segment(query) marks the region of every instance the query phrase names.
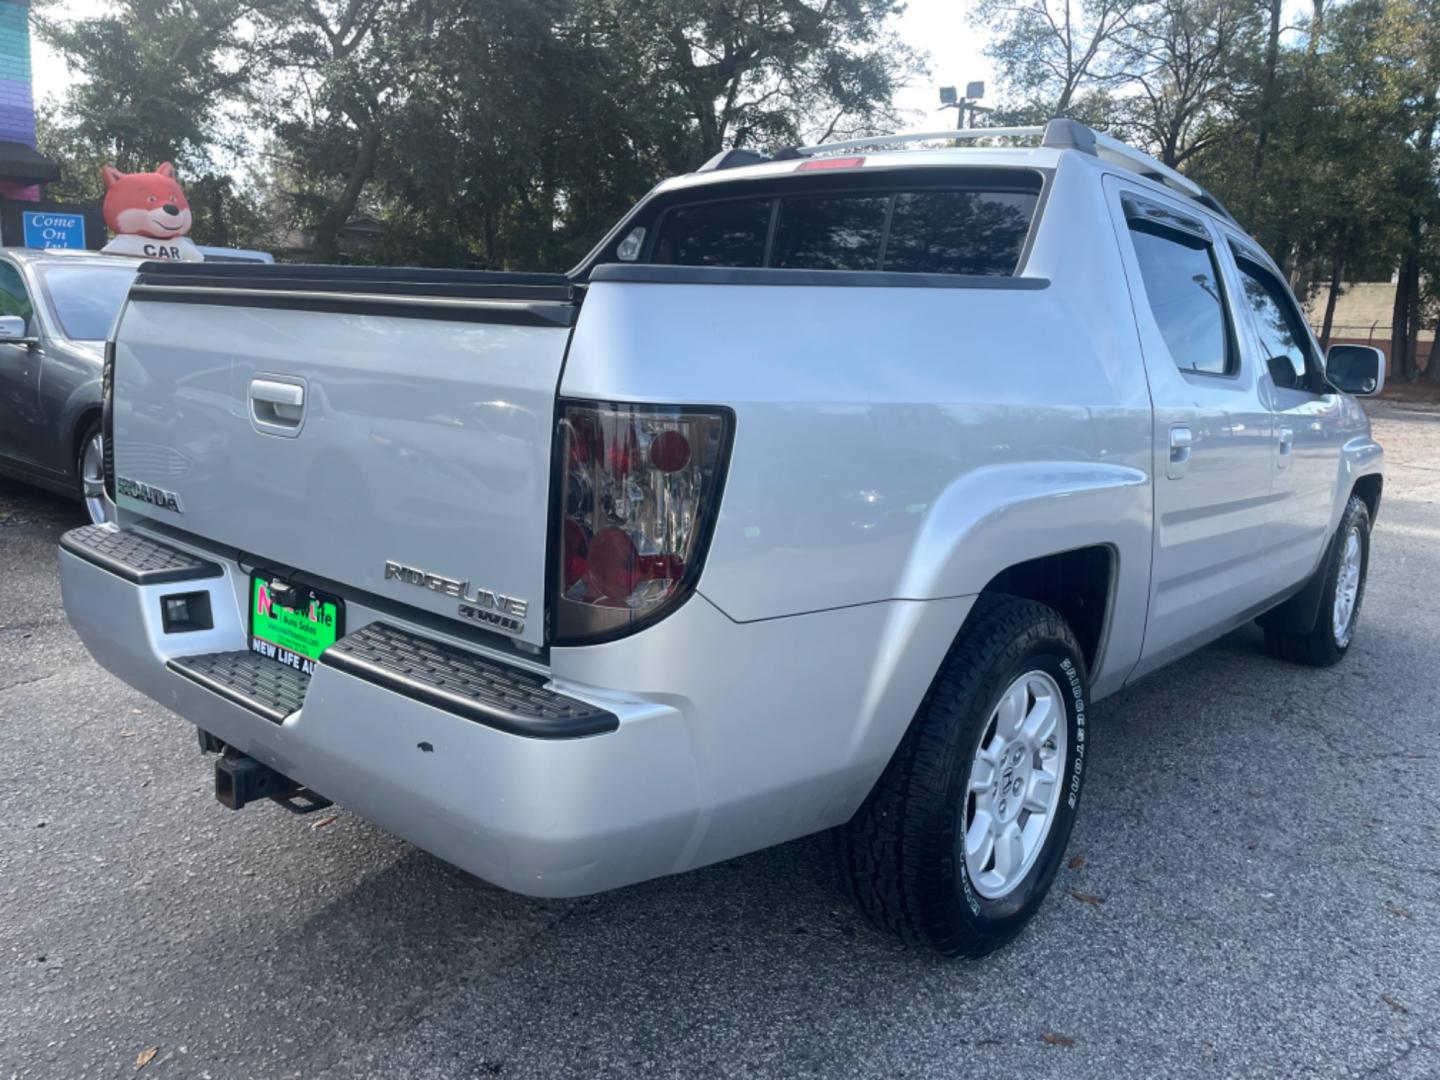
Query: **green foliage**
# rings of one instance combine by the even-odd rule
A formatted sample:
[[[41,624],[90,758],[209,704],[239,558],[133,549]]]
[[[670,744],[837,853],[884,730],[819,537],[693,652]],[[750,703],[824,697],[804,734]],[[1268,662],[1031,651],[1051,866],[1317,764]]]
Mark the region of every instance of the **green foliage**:
[[[96,193],[95,166],[109,160],[128,170],[175,159],[196,203],[197,232],[302,250],[304,257],[561,269],[576,260],[630,204],[663,176],[691,169],[724,146],[773,144],[894,126],[889,103],[898,84],[921,67],[887,27],[899,0],[254,0],[242,8],[230,0],[121,0],[111,14],[70,24],[46,23],[41,30],[86,76],[45,125],[44,148],[65,163],[74,193]],[[379,238],[360,245],[346,238],[347,224],[359,214],[385,223]],[[238,176],[227,176],[223,161],[250,166]]]
[[[976,20],[997,29],[990,49],[1005,80],[1005,101],[994,122],[1037,122],[1054,115],[1071,115],[1112,131],[1198,179],[1218,197],[1286,269],[1300,294],[1346,279],[1347,270],[1399,269],[1392,354],[1399,372],[1414,376],[1414,339],[1421,321],[1440,317],[1440,145],[1440,0],[1351,0],[1343,5],[1314,0],[1308,9],[1290,9],[1274,0],[981,0]]]

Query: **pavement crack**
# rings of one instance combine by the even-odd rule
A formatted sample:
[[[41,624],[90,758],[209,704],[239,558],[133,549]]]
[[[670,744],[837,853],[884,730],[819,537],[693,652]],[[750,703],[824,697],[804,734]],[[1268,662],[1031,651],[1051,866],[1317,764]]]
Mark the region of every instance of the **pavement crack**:
[[[52,671],[45,674],[26,679],[0,684],[0,692],[7,691],[44,682],[57,677],[64,673],[60,671]]]

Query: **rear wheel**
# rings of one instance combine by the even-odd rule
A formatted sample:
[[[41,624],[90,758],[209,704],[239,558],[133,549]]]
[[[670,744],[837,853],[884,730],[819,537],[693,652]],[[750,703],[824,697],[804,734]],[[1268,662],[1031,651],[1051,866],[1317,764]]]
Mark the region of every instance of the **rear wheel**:
[[[945,955],[983,956],[1016,936],[1039,908],[1058,870],[1078,808],[1084,756],[1087,688],[1084,661],[1072,631],[1058,613],[1038,603],[1006,596],[982,595],[920,707],[897,752],[869,797],[837,838],[843,876],[859,907],[875,925]]]
[[[104,454],[103,437],[100,424],[97,419],[88,426],[79,444],[76,467],[80,495],[92,523],[101,523],[115,519],[115,508],[105,492],[104,479]]]
[[[1265,638],[1267,651],[1280,658],[1317,667],[1333,666],[1345,656],[1353,639],[1363,601],[1368,563],[1371,524],[1368,507],[1359,496],[1352,496],[1335,535],[1326,560],[1317,573],[1324,575],[1319,611],[1312,629],[1304,634],[1266,628]]]

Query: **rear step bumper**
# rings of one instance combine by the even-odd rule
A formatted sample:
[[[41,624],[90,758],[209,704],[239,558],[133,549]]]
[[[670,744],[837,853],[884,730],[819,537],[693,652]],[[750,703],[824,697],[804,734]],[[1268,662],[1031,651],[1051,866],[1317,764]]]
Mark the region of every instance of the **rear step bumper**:
[[[249,580],[238,567],[110,526],[74,530],[61,541],[60,574],[67,615],[95,659],[117,676],[251,758],[488,881],[529,895],[573,897],[681,870],[705,814],[686,725],[672,706],[648,701],[587,700],[549,688],[547,677],[376,619],[358,603],[346,610],[353,630],[326,653],[311,677],[246,651],[245,604]],[[179,592],[208,594],[213,626],[166,633],[161,614],[163,596]]]

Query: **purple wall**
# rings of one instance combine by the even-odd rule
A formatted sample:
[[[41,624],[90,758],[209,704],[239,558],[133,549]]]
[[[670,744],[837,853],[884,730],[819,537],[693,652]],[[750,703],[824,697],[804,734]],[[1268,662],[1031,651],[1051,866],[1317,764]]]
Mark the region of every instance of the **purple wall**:
[[[30,59],[29,0],[0,0],[0,141],[14,141],[35,147],[35,122]],[[0,179],[0,196],[34,201],[40,198],[39,186]]]

